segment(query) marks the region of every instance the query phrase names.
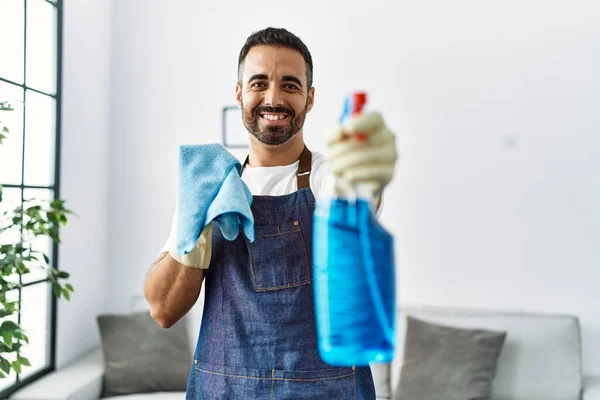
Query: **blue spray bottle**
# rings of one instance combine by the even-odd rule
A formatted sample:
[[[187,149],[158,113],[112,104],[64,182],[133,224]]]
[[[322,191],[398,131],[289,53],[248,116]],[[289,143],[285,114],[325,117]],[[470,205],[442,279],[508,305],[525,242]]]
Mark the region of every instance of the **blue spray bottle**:
[[[316,319],[319,353],[322,359],[329,364],[337,366],[366,366],[373,362],[391,362],[395,348],[395,271],[393,238],[378,222],[372,209],[373,194],[357,187],[354,194],[318,199],[313,220],[313,267]],[[366,100],[365,93],[357,93],[345,100],[341,122],[361,112]],[[349,140],[368,140],[367,136],[358,136]]]

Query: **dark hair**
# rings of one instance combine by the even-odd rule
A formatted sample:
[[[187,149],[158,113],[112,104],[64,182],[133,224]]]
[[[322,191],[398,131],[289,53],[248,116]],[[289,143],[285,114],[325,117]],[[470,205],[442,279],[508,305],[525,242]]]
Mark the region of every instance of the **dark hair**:
[[[292,33],[282,28],[278,28],[268,27],[268,28],[252,33],[247,39],[239,54],[238,65],[238,80],[241,84],[241,78],[244,61],[250,49],[255,46],[260,45],[268,45],[278,47],[284,47],[299,51],[302,55],[306,63],[306,76],[308,89],[312,87],[313,75],[313,64],[311,55],[308,49],[301,39]]]

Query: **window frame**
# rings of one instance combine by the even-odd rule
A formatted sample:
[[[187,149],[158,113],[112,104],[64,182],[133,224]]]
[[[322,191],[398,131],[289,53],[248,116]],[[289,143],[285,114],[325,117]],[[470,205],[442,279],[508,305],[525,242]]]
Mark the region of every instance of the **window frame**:
[[[53,192],[52,200],[60,198],[61,125],[62,93],[63,19],[63,0],[43,0],[56,8],[56,29],[55,80],[55,93],[47,93],[27,86],[27,9],[29,0],[22,0],[24,5],[24,27],[23,31],[24,41],[23,80],[22,84],[0,77],[0,81],[21,88],[23,92],[24,101],[22,135],[23,135],[21,169],[21,184],[3,184],[3,188],[14,188],[20,190],[22,205],[25,189],[41,189]],[[25,184],[24,178],[26,140],[25,142],[26,126],[25,122],[27,105],[27,91],[32,91],[55,99],[54,166],[54,179],[53,184],[48,186],[30,185]],[[20,378],[23,373],[17,374],[16,381],[10,386],[0,391],[0,398],[6,398],[23,387],[56,369],[57,306],[57,299],[49,289],[48,297],[48,329],[46,336],[49,349],[49,363],[40,370],[25,378]],[[33,285],[47,285],[48,279],[40,279],[24,283],[20,277],[21,288],[17,289],[19,301],[22,301],[22,290]],[[58,243],[52,243],[51,256],[53,266],[57,268],[59,264],[58,255]],[[18,321],[21,322],[21,309],[18,313]],[[27,368],[22,371],[27,374]]]

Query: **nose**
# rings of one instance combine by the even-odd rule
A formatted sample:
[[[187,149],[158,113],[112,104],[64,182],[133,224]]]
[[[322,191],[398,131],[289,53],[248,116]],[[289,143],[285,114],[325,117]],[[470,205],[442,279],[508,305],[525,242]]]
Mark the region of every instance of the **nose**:
[[[282,106],[283,104],[283,97],[280,89],[276,85],[272,85],[269,89],[264,92],[264,99],[265,105],[268,105],[272,107],[278,106]]]

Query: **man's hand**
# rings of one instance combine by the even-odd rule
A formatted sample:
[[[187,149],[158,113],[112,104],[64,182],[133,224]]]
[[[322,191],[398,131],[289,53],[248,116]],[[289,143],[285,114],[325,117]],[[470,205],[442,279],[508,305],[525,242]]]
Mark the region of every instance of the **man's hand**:
[[[368,112],[352,118],[344,125],[339,124],[332,128],[327,137],[327,158],[329,167],[336,177],[336,190],[340,193],[345,193],[351,190],[367,191],[377,196],[391,180],[393,176],[395,164],[398,158],[395,141],[395,135],[386,126],[381,115],[376,112]]]

